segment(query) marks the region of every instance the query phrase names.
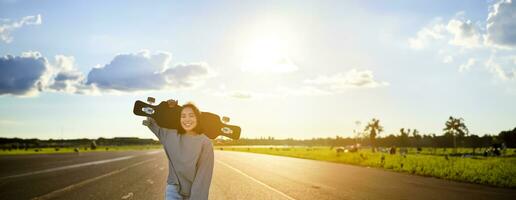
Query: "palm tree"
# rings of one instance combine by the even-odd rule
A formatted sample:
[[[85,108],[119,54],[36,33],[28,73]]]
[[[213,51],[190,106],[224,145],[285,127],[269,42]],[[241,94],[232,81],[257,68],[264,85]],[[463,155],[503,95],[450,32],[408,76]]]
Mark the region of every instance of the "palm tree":
[[[421,139],[422,138],[420,134],[419,136],[419,131],[417,129],[413,129],[413,133],[412,134],[414,138],[415,145],[418,151],[420,150],[420,147],[419,147]]]
[[[369,135],[372,147],[372,151],[375,152],[376,152],[376,137],[379,133],[383,131],[383,127],[381,125],[380,127],[379,120],[374,118],[373,118],[371,122],[366,126],[364,131],[369,132]]]
[[[462,138],[469,134],[469,131],[466,126],[464,122],[463,118],[455,118],[451,116],[450,116],[448,120],[445,124],[445,129],[444,127],[443,132],[444,130],[446,135],[451,135],[453,138],[454,153],[456,153],[456,145],[457,147],[456,141],[456,137]]]
[[[361,122],[357,120],[356,122],[355,120],[355,129],[353,131],[355,138],[355,145],[359,144],[358,143],[359,138],[363,136],[360,135],[362,135],[361,131],[358,130],[360,127]]]

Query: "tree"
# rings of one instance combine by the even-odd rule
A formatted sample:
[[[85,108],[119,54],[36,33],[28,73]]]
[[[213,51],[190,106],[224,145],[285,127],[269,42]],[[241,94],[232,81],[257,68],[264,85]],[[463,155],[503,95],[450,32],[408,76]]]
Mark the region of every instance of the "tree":
[[[503,141],[508,148],[516,148],[516,127],[512,130],[504,131],[500,132],[498,136],[499,140]]]
[[[457,145],[456,138],[458,137],[461,139],[465,137],[465,136],[469,134],[469,131],[466,126],[464,122],[463,118],[455,118],[451,116],[450,116],[448,120],[445,124],[445,128],[442,130],[445,131],[445,135],[449,135],[453,137],[453,141],[454,153],[456,153],[456,149]]]
[[[364,131],[367,132],[369,132],[369,135],[373,152],[376,152],[376,137],[379,133],[383,131],[383,127],[381,125],[380,127],[379,120],[377,119],[373,118],[370,123],[366,126]]]
[[[473,148],[473,152],[471,153],[475,154],[476,153],[476,149],[482,146],[482,142],[479,136],[473,134],[469,136],[469,145]]]
[[[420,135],[418,130],[417,129],[413,129],[412,136],[413,134],[415,146],[419,149],[420,149],[420,142],[422,138],[422,136]]]
[[[408,145],[408,139],[410,131],[410,130],[409,128],[406,132],[404,127],[400,129],[400,134],[399,143],[400,147],[407,147]]]

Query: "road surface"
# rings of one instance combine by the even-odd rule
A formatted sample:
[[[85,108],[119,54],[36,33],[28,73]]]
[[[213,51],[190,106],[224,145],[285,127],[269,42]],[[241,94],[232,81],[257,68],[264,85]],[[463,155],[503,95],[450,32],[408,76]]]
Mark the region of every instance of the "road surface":
[[[239,152],[215,151],[215,164],[210,199],[356,199],[511,199],[516,196],[516,189],[498,188],[411,175],[370,168],[310,160]],[[74,154],[27,155],[21,156],[0,156],[0,199],[16,199],[163,199],[168,169],[166,157],[162,150],[111,152],[97,152]]]

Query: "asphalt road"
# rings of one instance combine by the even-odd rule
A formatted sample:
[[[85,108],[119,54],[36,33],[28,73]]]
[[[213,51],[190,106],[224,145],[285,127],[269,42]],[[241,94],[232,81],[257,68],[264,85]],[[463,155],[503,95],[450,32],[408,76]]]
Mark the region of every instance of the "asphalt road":
[[[516,196],[516,189],[507,189],[455,182],[426,177],[422,177],[370,168],[292,158],[237,152],[215,151],[215,162],[214,175],[210,192],[210,199],[404,199],[511,199]],[[0,199],[163,199],[168,168],[164,151],[101,152],[74,154],[34,155],[16,156],[0,156]]]

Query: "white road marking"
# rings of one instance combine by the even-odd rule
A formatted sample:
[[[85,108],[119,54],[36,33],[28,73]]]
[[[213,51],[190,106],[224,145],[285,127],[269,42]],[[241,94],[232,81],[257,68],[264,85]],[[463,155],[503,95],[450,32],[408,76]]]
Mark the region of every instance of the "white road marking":
[[[119,169],[99,176],[82,181],[78,183],[74,184],[68,186],[54,191],[38,197],[33,198],[32,200],[38,200],[53,199],[61,195],[66,192],[70,191],[74,189],[82,186],[100,179],[113,175],[124,171],[132,167],[151,161],[157,159],[155,158],[151,158],[131,165],[124,168]]]
[[[128,199],[133,197],[134,195],[135,194],[131,192],[129,193],[128,194],[121,197],[121,199]]]
[[[253,177],[230,165],[222,161],[218,160],[215,161],[235,171],[248,178],[265,187],[273,191],[290,200],[295,200],[294,198],[272,187],[260,181]]]
[[[69,169],[87,166],[94,165],[103,164],[107,163],[112,162],[129,159],[138,156],[136,155],[130,155],[132,156],[127,156],[110,159],[89,162],[71,165],[59,167],[48,169],[31,172],[13,175],[2,177],[0,177],[0,180],[4,179],[15,178],[33,175],[47,173],[52,172]],[[162,151],[151,151],[153,152],[149,152],[145,153],[146,155],[158,153]]]

